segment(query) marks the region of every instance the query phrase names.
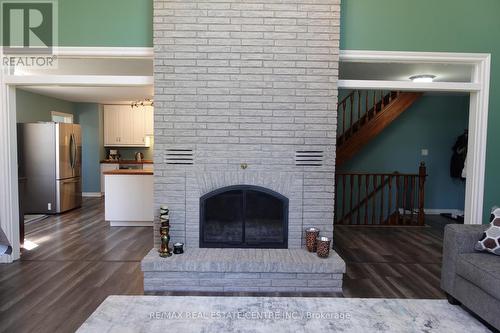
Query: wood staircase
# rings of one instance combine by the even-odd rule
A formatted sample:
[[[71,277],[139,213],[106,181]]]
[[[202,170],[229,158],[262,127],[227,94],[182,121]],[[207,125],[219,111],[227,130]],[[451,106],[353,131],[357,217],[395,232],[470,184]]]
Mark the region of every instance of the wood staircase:
[[[417,100],[421,97],[422,93],[410,92],[386,91],[368,91],[354,90],[347,96],[338,103],[338,109],[341,125],[338,130],[337,143],[337,166],[341,165],[351,158],[365,145],[379,134],[406,110]]]
[[[336,188],[335,225],[360,225],[369,226],[392,225],[424,226],[424,209],[426,170],[425,164],[421,163],[418,172],[413,174],[391,173],[375,173],[341,172],[336,173]]]

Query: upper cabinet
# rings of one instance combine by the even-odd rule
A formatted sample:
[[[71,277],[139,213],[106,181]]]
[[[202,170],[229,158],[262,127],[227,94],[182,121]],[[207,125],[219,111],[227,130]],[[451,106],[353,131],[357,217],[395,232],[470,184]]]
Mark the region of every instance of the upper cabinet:
[[[104,136],[105,146],[112,146],[121,147],[125,146],[136,147],[143,147],[148,146],[149,141],[145,137],[153,135],[153,107],[135,107],[133,108],[129,105],[104,105]]]

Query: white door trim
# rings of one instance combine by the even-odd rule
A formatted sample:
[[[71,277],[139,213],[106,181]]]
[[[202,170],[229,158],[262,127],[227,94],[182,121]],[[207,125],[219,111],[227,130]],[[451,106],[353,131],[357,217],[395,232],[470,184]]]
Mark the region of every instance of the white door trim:
[[[416,52],[380,51],[359,51],[345,50],[340,52],[340,62],[376,63],[410,63],[414,64],[429,63],[441,63],[470,65],[474,68],[471,82],[459,83],[448,82],[416,83],[409,81],[383,81],[361,80],[339,80],[338,87],[348,89],[394,89],[418,91],[470,92],[469,131],[465,201],[465,224],[482,224],[485,174],[489,95],[491,54],[465,53]]]
[[[431,62],[469,64],[475,65],[474,82],[463,90],[471,93],[471,108],[469,124],[469,152],[473,152],[471,160],[467,166],[467,174],[473,176],[467,178],[466,192],[465,223],[481,223],[483,206],[484,174],[486,151],[486,135],[489,94],[490,54],[407,52],[353,51],[340,51],[340,61],[369,62],[428,63]],[[9,84],[6,80],[7,72],[5,68],[0,68],[0,224],[12,244],[13,250],[12,255],[0,257],[0,262],[9,262],[19,259],[20,252],[18,218],[17,152],[15,94],[15,86],[24,84],[65,85],[74,85],[77,81],[81,83],[106,85],[118,83],[115,78],[97,78],[100,82],[93,82],[88,78],[55,78],[49,75],[22,79],[9,76]],[[59,58],[153,58],[153,48],[139,48],[61,47],[56,51]],[[151,77],[136,77],[129,85],[151,84]],[[346,81],[339,81],[339,87],[343,87]],[[409,88],[419,90],[417,85]],[[126,85],[122,76],[121,85]]]
[[[0,263],[8,263],[20,258],[18,192],[16,113],[15,96],[16,86],[29,85],[54,85],[73,86],[77,85],[118,86],[140,86],[153,84],[153,76],[147,76],[71,75],[21,75],[17,76],[11,75],[7,68],[0,67],[0,225],[11,243],[13,250],[12,255],[0,257]],[[82,47],[59,47],[56,51],[57,58],[153,58],[153,48],[136,48]]]

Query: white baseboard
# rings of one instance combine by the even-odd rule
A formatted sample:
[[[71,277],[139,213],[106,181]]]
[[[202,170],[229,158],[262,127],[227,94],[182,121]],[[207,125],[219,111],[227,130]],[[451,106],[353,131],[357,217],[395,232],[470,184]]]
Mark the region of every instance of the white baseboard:
[[[453,216],[459,216],[464,215],[464,211],[456,209],[430,209],[424,208],[425,214],[430,215],[450,214]]]
[[[456,209],[432,209],[424,208],[424,211],[426,215],[435,215],[446,214],[450,214],[453,216],[459,216],[464,215],[464,211],[463,211]],[[408,210],[407,209],[405,213],[401,207],[399,210],[400,215],[401,213],[409,214],[412,212]],[[418,213],[419,209],[414,209],[414,213]]]
[[[102,197],[102,193],[100,192],[83,192],[82,195],[84,197]]]
[[[151,227],[153,226],[153,222],[149,221],[109,221],[111,227]]]

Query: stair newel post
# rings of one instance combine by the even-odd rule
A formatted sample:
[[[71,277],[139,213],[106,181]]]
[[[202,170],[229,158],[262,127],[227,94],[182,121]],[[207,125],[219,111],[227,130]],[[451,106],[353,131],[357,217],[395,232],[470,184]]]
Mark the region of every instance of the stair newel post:
[[[399,223],[400,215],[399,211],[400,207],[400,177],[399,173],[395,172],[396,178],[396,215],[398,223]]]
[[[369,176],[371,175],[366,174],[365,177],[365,198],[366,196],[365,205],[365,220],[364,224],[368,224],[368,196],[369,194],[368,189],[370,186],[370,180]]]
[[[380,215],[379,224],[383,224],[384,222],[384,202],[385,184],[385,177],[382,173],[381,176],[381,187],[380,206]]]
[[[418,214],[418,224],[422,226],[424,225],[425,217],[424,207],[425,191],[425,182],[427,174],[426,169],[425,163],[421,162],[419,169],[419,193],[418,197],[419,202],[418,203],[419,207]]]
[[[357,197],[357,208],[358,206],[357,213],[357,223],[358,225],[361,224],[360,219],[361,219],[360,215],[361,209],[360,205],[361,201],[361,176],[359,173],[357,176],[357,188],[358,186],[357,192],[358,190]]]
[[[352,174],[351,173],[349,181],[350,189],[350,198],[349,207],[350,211],[349,216],[349,224],[353,225],[352,221],[353,213],[352,214],[353,206],[353,187],[354,175]]]

